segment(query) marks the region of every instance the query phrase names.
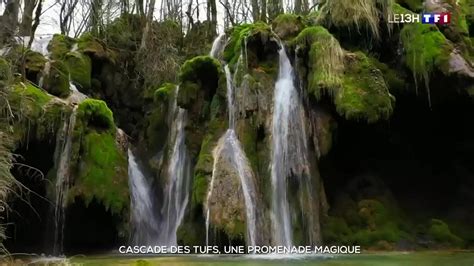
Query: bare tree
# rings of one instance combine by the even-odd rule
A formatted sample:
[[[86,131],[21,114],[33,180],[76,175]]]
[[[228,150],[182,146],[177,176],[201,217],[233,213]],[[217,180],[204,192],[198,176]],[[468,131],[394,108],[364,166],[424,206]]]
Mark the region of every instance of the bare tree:
[[[154,12],[155,0],[150,0],[147,10],[147,15],[146,19],[147,19],[146,23],[145,28],[143,31],[143,32],[140,49],[144,49],[146,48],[146,43],[152,22],[153,22],[153,16]]]
[[[43,0],[39,0],[36,8],[34,22],[32,26],[31,27],[30,34],[31,37],[28,44],[28,48],[30,48],[34,39],[35,34],[36,30],[40,23],[40,19],[42,12],[42,10]]]
[[[74,16],[73,18],[74,11],[77,5],[79,0],[65,0],[61,3],[60,14],[60,26],[61,34],[63,34],[68,35],[71,29],[71,26],[73,22]]]
[[[8,0],[5,6],[5,10],[0,20],[1,24],[0,25],[0,45],[10,42],[13,38],[17,29],[18,25],[19,4],[19,0]]]
[[[36,5],[37,0],[24,0],[24,5],[21,23],[20,25],[19,32],[20,36],[31,36],[31,32],[33,17],[33,12]]]

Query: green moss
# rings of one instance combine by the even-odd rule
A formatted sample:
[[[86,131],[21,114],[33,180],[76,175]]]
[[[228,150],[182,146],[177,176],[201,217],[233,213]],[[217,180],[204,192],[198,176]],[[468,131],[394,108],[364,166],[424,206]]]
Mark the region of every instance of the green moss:
[[[404,90],[405,90],[406,86],[405,82],[400,73],[397,72],[397,71],[385,64],[372,57],[369,58],[371,64],[377,68],[381,71],[390,91],[393,92],[400,92]]]
[[[47,61],[41,53],[36,52],[29,50],[25,52],[25,68],[30,71],[36,72],[40,72],[43,69],[46,62]]]
[[[4,58],[0,57],[0,81],[6,82],[12,79],[11,67],[7,61]]]
[[[450,54],[453,48],[436,26],[427,24],[406,24],[401,31],[401,38],[404,49],[405,58],[404,59],[406,65],[412,72],[415,78],[416,79],[423,78],[426,83],[429,81],[429,76],[436,68],[447,74],[448,70],[449,62],[448,64]]]
[[[223,73],[220,63],[215,59],[209,56],[198,56],[185,62],[181,67],[179,76],[180,86],[178,97],[178,103],[181,107],[188,108],[197,100],[199,95],[203,95],[205,99],[211,99],[212,95],[217,91],[219,84],[219,80]]]
[[[176,89],[176,85],[172,83],[165,83],[159,88],[155,90],[154,89],[153,98],[155,103],[158,102],[168,102],[174,95],[174,93]]]
[[[337,95],[335,99],[336,108],[338,113],[346,117],[346,119],[353,119],[357,120],[362,119],[368,122],[375,122],[381,119],[387,119],[393,112],[394,97],[389,92],[383,77],[381,71],[372,65],[365,54],[359,52],[347,56],[346,63],[346,67],[342,82],[343,88]]]
[[[332,217],[330,216],[323,220],[321,227],[322,227],[322,236],[325,242],[329,244],[335,243],[344,245],[345,244],[349,244],[350,240],[349,240],[352,233],[351,229],[348,226],[344,219],[339,217]]]
[[[113,132],[115,131],[115,126],[112,112],[107,106],[105,102],[101,100],[91,99],[86,99],[79,105],[78,110],[77,117],[85,123],[85,127],[97,127],[102,129],[106,129]]]
[[[91,73],[92,69],[91,62],[90,58],[78,52],[68,52],[65,56],[64,62],[68,67],[70,75],[71,81],[78,85],[82,88],[88,90],[91,86]]]
[[[349,30],[354,29],[361,34],[364,34],[362,29],[370,32],[372,37],[376,39],[380,39],[380,27],[381,19],[387,23],[389,17],[392,13],[393,0],[354,0],[348,5],[346,0],[325,0],[320,7],[320,15],[318,19],[319,22],[328,27],[334,26],[340,28],[344,28]]]
[[[314,95],[318,100],[326,90],[331,95],[335,95],[339,90],[342,82],[341,77],[343,73],[344,65],[344,52],[340,46],[338,41],[323,27],[319,26],[305,28],[292,42],[292,46],[299,47],[309,51],[309,58],[308,91]]]
[[[52,39],[48,45],[48,51],[50,51],[50,54],[51,58],[56,60],[59,59],[63,59],[65,55],[69,52],[74,44],[75,40],[67,36],[59,34],[54,34],[53,38]]]
[[[14,88],[14,93],[26,99],[30,99],[32,101],[37,105],[41,107],[43,107],[53,98],[44,91],[36,87],[30,83],[20,83],[22,84],[17,84]]]
[[[443,244],[447,244],[456,246],[460,246],[463,244],[463,240],[459,237],[453,234],[446,223],[441,220],[437,219],[431,219],[429,228],[428,233],[429,236],[439,243]]]
[[[194,171],[193,196],[193,205],[199,205],[203,203],[206,197],[208,188],[208,178],[210,179],[212,172],[213,164],[214,160],[213,155],[213,150],[218,140],[222,135],[227,127],[226,119],[221,117],[217,117],[212,120],[208,128],[207,133],[202,142],[197,161]]]
[[[422,11],[423,7],[423,0],[397,0],[397,2],[398,4],[395,5],[399,6],[401,5],[407,7],[408,8],[412,11],[417,12]],[[397,9],[394,9],[394,13],[399,13]],[[399,3],[400,5],[398,5]]]
[[[117,56],[116,52],[108,48],[106,44],[100,39],[95,37],[90,33],[84,33],[77,41],[78,47],[78,51],[93,56],[93,57],[107,60],[111,62],[116,62]]]
[[[78,196],[83,197],[87,205],[95,198],[114,213],[119,214],[124,210],[129,209],[129,197],[127,171],[127,162],[125,154],[118,149],[114,135],[109,132],[100,132],[92,131],[83,135],[78,175],[74,182],[69,194],[71,200]]]
[[[258,22],[253,24],[244,24],[236,26],[229,30],[228,36],[229,36],[228,42],[224,50],[223,55],[224,60],[228,62],[232,66],[236,63],[242,51],[242,49],[245,45],[249,38],[256,37],[256,36],[265,37],[271,36],[271,27],[263,22]]]
[[[43,88],[53,95],[64,98],[70,94],[69,75],[69,70],[66,64],[60,61],[52,61],[48,63],[50,64],[48,73],[43,73]]]
[[[272,28],[277,35],[284,40],[290,38],[295,37],[299,32],[305,28],[306,24],[305,18],[301,16],[293,14],[281,14],[273,20],[272,24]]]

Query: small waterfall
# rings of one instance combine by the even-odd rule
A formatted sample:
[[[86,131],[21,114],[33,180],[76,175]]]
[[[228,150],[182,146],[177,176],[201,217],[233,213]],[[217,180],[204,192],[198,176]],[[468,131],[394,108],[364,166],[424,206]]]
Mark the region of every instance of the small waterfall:
[[[300,178],[304,175],[309,173],[309,164],[307,158],[307,149],[306,136],[304,124],[304,112],[299,95],[293,81],[294,75],[293,70],[282,43],[279,53],[279,75],[275,87],[272,133],[271,177],[272,185],[272,228],[274,237],[273,241],[275,245],[292,246],[292,228],[289,201],[287,193],[287,188],[288,178],[295,176]],[[298,180],[300,186],[305,182]]]
[[[68,121],[66,121],[58,133],[56,145],[56,160],[57,174],[55,186],[55,196],[54,219],[54,231],[53,254],[58,255],[63,253],[63,246],[65,218],[65,211],[70,179],[70,170],[72,141],[73,133],[76,121],[77,106],[75,106]]]
[[[39,82],[38,86],[41,88],[43,88],[44,82],[44,77],[48,76],[50,72],[51,66],[51,62],[49,61],[47,61],[44,66],[43,71],[39,80]]]
[[[131,210],[132,236],[132,243],[136,245],[154,245],[158,243],[158,239],[159,231],[158,226],[159,224],[156,218],[151,187],[139,167],[135,157],[130,149],[128,151],[128,166],[129,184],[131,195]]]
[[[209,56],[213,57],[214,58],[219,58],[219,57],[222,52],[224,48],[226,39],[224,38],[226,37],[225,34],[220,34],[213,42],[211,50],[209,54]]]
[[[176,93],[173,105],[171,109],[172,119],[171,129],[169,138],[172,144],[170,158],[168,164],[167,174],[168,178],[166,187],[165,188],[164,203],[162,211],[163,220],[161,226],[161,231],[159,239],[159,243],[163,245],[172,246],[177,244],[176,232],[183,219],[189,199],[189,194],[191,178],[191,171],[190,160],[185,142],[185,129],[187,118],[187,111],[177,106],[177,96],[179,88],[177,86]]]
[[[257,239],[257,222],[256,199],[256,191],[254,181],[254,176],[248,160],[243,150],[235,132],[235,117],[234,88],[230,71],[227,65],[225,67],[225,71],[227,82],[227,98],[229,121],[229,127],[225,134],[219,139],[218,144],[213,152],[214,162],[209,192],[208,193],[206,207],[207,205],[206,218],[206,241],[208,244],[209,236],[210,212],[209,204],[211,197],[214,184],[216,168],[218,167],[218,158],[225,157],[237,172],[240,181],[243,194],[246,211],[247,237],[247,244],[252,246],[256,245]]]

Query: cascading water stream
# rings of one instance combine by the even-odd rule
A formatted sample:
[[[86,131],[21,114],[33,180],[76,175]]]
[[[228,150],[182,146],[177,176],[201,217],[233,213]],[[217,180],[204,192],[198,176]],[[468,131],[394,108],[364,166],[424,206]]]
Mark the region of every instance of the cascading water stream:
[[[63,254],[63,243],[64,235],[65,215],[66,201],[69,187],[70,177],[70,169],[72,141],[73,133],[76,121],[77,110],[77,106],[75,106],[70,116],[69,120],[65,122],[63,126],[58,133],[56,146],[56,159],[57,173],[55,187],[54,225],[53,254],[58,255]]]
[[[131,213],[132,235],[132,243],[136,245],[154,245],[158,244],[159,226],[155,213],[155,208],[153,203],[153,199],[151,187],[147,181],[137,162],[135,157],[130,149],[128,151],[128,166],[129,184],[131,195]]]
[[[225,67],[225,71],[227,83],[227,98],[229,127],[225,134],[220,138],[216,147],[213,152],[214,162],[211,180],[206,202],[206,244],[209,244],[210,206],[209,206],[212,195],[215,177],[219,158],[225,157],[231,164],[236,171],[240,181],[243,194],[246,212],[247,236],[247,243],[250,245],[256,245],[257,239],[257,222],[256,199],[256,191],[254,181],[254,176],[248,160],[243,150],[235,132],[235,113],[234,88],[230,71],[227,65]]]
[[[171,110],[171,118],[172,124],[169,138],[172,144],[170,157],[167,170],[168,180],[165,190],[164,201],[162,212],[163,220],[161,224],[161,230],[159,240],[160,245],[175,246],[177,243],[177,239],[176,232],[183,219],[189,199],[189,195],[191,176],[190,160],[185,141],[185,129],[187,118],[187,113],[185,109],[180,108],[177,104],[177,98],[179,87],[177,87],[174,101]]]
[[[225,34],[220,34],[213,42],[211,50],[209,54],[209,56],[213,57],[214,58],[218,58],[219,56],[222,52],[224,48],[225,44],[226,38]]]
[[[304,124],[304,112],[301,101],[293,80],[294,76],[293,69],[285,51],[283,44],[280,43],[281,48],[279,51],[279,72],[278,79],[275,85],[274,104],[272,128],[272,143],[271,170],[272,192],[272,219],[273,241],[275,245],[292,246],[292,229],[291,216],[288,196],[287,191],[288,184],[287,179],[293,176],[300,178],[305,174],[309,174],[309,164],[307,158],[307,149],[306,136]],[[297,181],[302,184],[302,180]]]

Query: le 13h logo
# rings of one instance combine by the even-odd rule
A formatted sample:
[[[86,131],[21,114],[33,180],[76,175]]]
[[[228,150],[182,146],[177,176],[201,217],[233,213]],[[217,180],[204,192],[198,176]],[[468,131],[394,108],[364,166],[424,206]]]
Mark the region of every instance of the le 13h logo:
[[[412,23],[433,24],[438,24],[445,25],[450,23],[451,21],[451,14],[447,12],[443,12],[445,13],[433,13],[411,14],[393,14],[389,19],[389,23],[398,24]]]

